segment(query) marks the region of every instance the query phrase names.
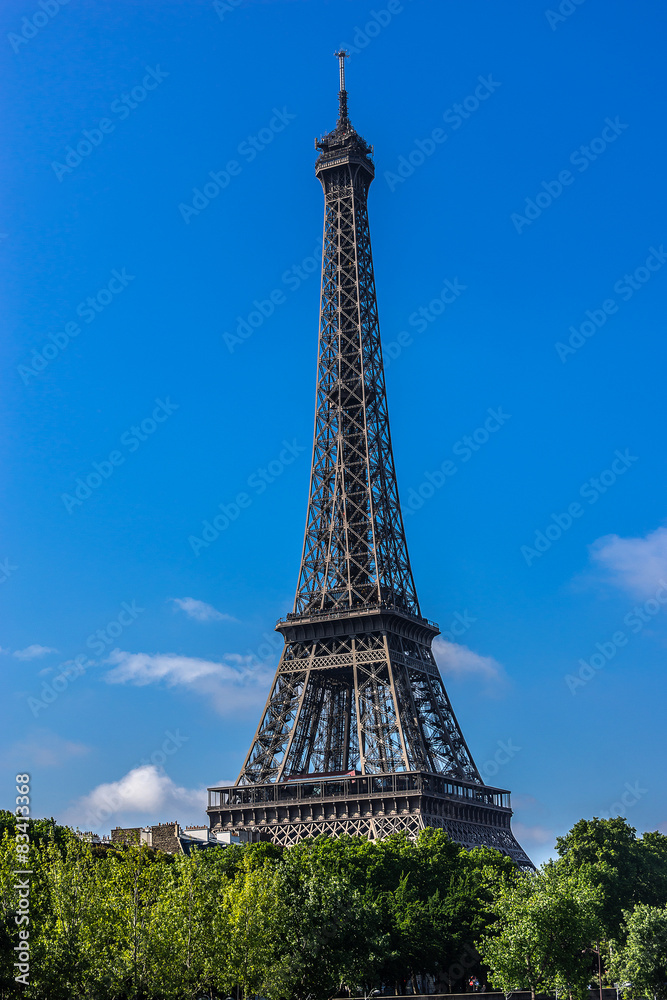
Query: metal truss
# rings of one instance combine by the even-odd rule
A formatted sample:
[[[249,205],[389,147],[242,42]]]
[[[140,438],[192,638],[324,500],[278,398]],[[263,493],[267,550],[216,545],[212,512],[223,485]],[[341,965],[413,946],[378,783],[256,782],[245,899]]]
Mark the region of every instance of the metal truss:
[[[450,837],[468,848],[483,846],[492,847],[508,855],[522,868],[531,868],[531,863],[511,833],[511,811],[508,791],[424,771],[381,773],[365,777],[352,770],[346,774],[313,774],[279,782],[209,789],[209,814],[212,827],[217,830],[244,834],[251,839],[291,845],[308,836],[344,834],[376,838],[400,831],[414,837],[426,827],[443,829]]]
[[[287,643],[262,718],[241,775],[240,784],[286,780],[301,774],[358,770],[363,774],[427,770],[482,783],[459,727],[428,645],[417,646],[394,633],[374,631],[340,638],[331,637],[311,642]]]
[[[367,208],[367,193],[374,171],[363,141],[350,127],[339,124],[340,133],[333,132],[319,143],[324,151],[317,168],[325,193],[325,212],[317,396],[310,494],[301,568],[295,605],[295,613],[332,611],[384,601],[420,614],[407,549],[397,489],[388,418]]]
[[[236,784],[242,786],[295,781],[308,775],[354,772],[365,775],[423,772],[451,776],[485,788],[463,737],[430,648],[439,629],[421,616],[409,559],[397,487],[388,416],[367,206],[368,190],[375,174],[370,148],[349,122],[344,81],[344,54],[340,52],[341,86],[337,127],[315,143],[320,151],[315,170],[324,190],[325,208],[315,426],[308,510],[300,571],[293,612],[276,627],[285,636],[285,646],[260,723]],[[317,832],[354,833],[376,837],[400,828],[414,834],[424,826],[424,817],[382,818],[344,817],[280,826],[279,842],[289,843]],[[512,837],[501,847],[502,831],[490,828],[480,842],[480,824],[453,826],[446,826],[462,844],[484,843],[524,854]]]
[[[280,824],[272,830],[271,841],[289,848],[305,838],[320,836],[359,836],[369,839],[381,839],[396,833],[404,833],[414,839],[426,828],[441,828],[455,841],[469,850],[481,846],[491,847],[510,857],[521,870],[533,870],[534,866],[509,830],[499,830],[470,823],[443,822],[434,817],[420,815],[338,818],[334,820],[315,819],[304,822]]]

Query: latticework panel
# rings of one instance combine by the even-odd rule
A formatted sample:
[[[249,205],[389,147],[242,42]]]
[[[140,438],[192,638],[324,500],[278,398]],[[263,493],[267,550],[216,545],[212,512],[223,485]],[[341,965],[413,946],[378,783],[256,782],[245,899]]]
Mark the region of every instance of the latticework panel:
[[[491,847],[510,857],[521,869],[532,870],[534,866],[509,829],[483,827],[477,824],[435,819],[431,820],[420,813],[410,813],[403,815],[350,816],[333,819],[312,819],[300,822],[283,822],[262,828],[263,835],[275,843],[287,847],[293,846],[306,838],[321,836],[358,836],[373,840],[381,839],[396,833],[405,833],[414,840],[427,827],[443,829],[452,839],[468,849],[479,847]]]
[[[325,216],[317,400],[309,505],[302,562],[295,606],[295,613],[342,609],[387,602],[417,613],[418,605],[407,551],[397,489],[388,418],[367,210],[368,174],[361,166],[348,163],[324,172],[322,180],[325,191]]]
[[[261,721],[239,780],[244,784],[286,779],[308,774],[357,770],[366,775],[399,771],[429,771],[481,782],[428,647],[378,632],[353,636],[287,644]]]
[[[245,762],[239,781],[252,783],[276,778],[292,733],[294,721],[305,692],[307,673],[303,671],[295,671],[285,674],[278,671],[256,734]]]

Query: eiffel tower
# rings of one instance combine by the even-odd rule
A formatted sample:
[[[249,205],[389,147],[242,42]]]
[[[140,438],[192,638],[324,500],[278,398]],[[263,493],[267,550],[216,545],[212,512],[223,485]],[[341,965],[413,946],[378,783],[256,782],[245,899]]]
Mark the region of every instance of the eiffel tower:
[[[276,625],[286,642],[265,709],[235,786],[210,788],[208,811],[211,829],[289,845],[309,836],[347,834],[377,839],[402,830],[414,837],[424,827],[440,827],[465,847],[488,845],[508,855],[523,869],[533,866],[511,832],[509,792],[483,784],[450,703],[431,649],[439,627],[421,615],[408,554],[391,445],[367,207],[368,191],[374,176],[373,150],[350,124],[345,83],[345,52],[336,53],[340,68],[339,115],[335,129],[315,142],[320,153],[314,168],[324,190],[325,211],[316,409],[309,506],[294,610]]]

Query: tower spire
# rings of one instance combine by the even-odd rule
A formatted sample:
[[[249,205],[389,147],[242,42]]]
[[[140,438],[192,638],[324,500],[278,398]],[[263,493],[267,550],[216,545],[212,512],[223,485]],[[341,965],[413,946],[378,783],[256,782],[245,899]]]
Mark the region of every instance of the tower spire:
[[[338,124],[349,124],[348,110],[347,105],[347,93],[345,83],[345,59],[349,58],[349,54],[346,50],[342,49],[333,54],[339,59],[339,113]]]

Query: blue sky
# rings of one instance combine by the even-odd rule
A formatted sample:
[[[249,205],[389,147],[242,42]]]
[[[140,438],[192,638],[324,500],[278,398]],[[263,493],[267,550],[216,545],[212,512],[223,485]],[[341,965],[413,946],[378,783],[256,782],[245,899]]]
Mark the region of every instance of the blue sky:
[[[423,613],[441,624],[439,663],[472,752],[489,781],[512,790],[518,836],[537,861],[579,817],[623,812],[638,829],[666,829],[664,746],[667,554],[664,371],[665,362],[664,7],[648,2],[633,10],[615,0],[555,4],[430,0],[116,3],[7,0],[2,9],[2,76],[9,98],[5,124],[5,201],[0,244],[7,318],[2,371],[4,519],[0,555],[3,801],[12,805],[14,769],[32,773],[34,811],[90,828],[163,820],[200,821],[202,787],[237,777],[279,657],[273,626],[293,602],[307,498],[317,340],[322,194],[313,172],[313,138],[334,126],[336,112],[336,47],[349,47],[348,84],[351,121],[376,149],[370,215],[395,456],[412,560]],[[223,512],[217,539],[203,526]]]

